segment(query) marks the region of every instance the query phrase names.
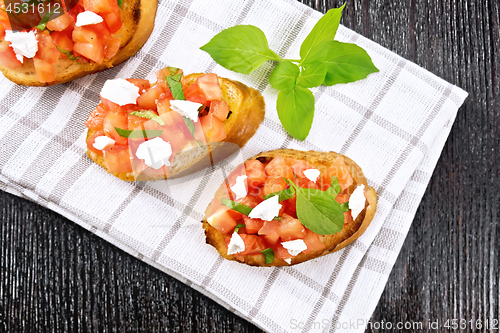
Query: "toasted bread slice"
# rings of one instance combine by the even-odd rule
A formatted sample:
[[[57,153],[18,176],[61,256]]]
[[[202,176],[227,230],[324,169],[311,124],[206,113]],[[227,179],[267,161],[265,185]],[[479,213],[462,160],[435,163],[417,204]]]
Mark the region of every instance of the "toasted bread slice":
[[[355,220],[344,226],[340,232],[330,235],[318,235],[321,241],[325,246],[326,249],[307,254],[301,253],[291,259],[291,265],[303,262],[340,250],[361,236],[369,225],[373,218],[376,210],[377,202],[377,195],[374,189],[368,186],[367,181],[360,167],[352,160],[346,156],[333,152],[304,151],[300,151],[289,149],[280,149],[261,153],[250,159],[257,159],[262,162],[268,162],[278,155],[306,161],[313,167],[317,169],[321,172],[319,179],[323,176],[326,171],[338,156],[342,156],[356,185],[365,185],[365,193],[366,201],[365,208],[358,216]],[[227,246],[225,242],[225,236],[209,224],[207,219],[212,213],[212,207],[210,204],[205,211],[205,218],[202,222],[206,237],[206,242],[216,248],[220,255],[229,260],[237,260],[235,255],[228,255]],[[264,255],[260,254],[254,255],[243,255],[243,261],[238,261],[253,266],[289,266],[290,264],[281,259],[275,258],[271,264],[266,264]],[[226,185],[224,182],[215,193],[215,199],[229,198]]]
[[[238,150],[242,146],[254,135],[264,118],[265,112],[265,105],[263,97],[258,91],[243,84],[237,81],[219,77],[219,82],[222,88],[223,98],[229,105],[232,112],[229,118],[224,121],[226,133],[226,137],[223,142],[209,143],[208,146],[198,147],[184,151],[176,155],[173,160],[168,174],[168,178],[175,178],[187,175],[203,169],[222,160]],[[115,176],[125,181],[146,180],[153,180],[164,179],[165,177],[154,178],[130,173],[111,173]],[[99,155],[87,149],[87,156],[104,168],[107,169],[103,155]],[[187,87],[196,82],[196,79],[204,73],[195,73],[184,77]],[[87,140],[95,133],[90,129],[87,134]]]
[[[32,86],[48,86],[67,82],[97,72],[113,67],[123,62],[132,56],[142,47],[149,37],[154,27],[154,20],[157,8],[157,0],[124,0],[121,12],[122,26],[118,32],[112,36],[120,39],[120,49],[116,55],[110,59],[106,59],[100,64],[92,62],[84,64],[74,60],[60,58],[57,64],[54,65],[54,73],[55,79],[53,82],[43,83],[38,80],[35,70],[33,59],[25,58],[22,66],[16,69],[12,69],[0,66],[0,71],[2,71],[5,77],[17,84]]]

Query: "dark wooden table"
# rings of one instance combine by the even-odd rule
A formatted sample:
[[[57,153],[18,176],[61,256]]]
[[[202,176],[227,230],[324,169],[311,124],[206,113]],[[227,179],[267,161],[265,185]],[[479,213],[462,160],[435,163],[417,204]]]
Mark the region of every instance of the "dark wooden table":
[[[432,332],[490,332],[485,323],[500,319],[499,292],[500,181],[499,177],[500,153],[500,0],[347,0],[343,24],[469,92],[470,96],[461,109],[384,292],[372,317],[371,322],[439,322],[442,328]],[[54,212],[4,192],[0,192],[0,332],[65,332],[69,331],[144,332],[254,332],[260,330],[184,284],[130,256]],[[322,12],[341,5],[344,0],[322,1],[302,0],[307,4]],[[458,330],[447,329],[442,326],[448,320],[458,319]],[[367,329],[371,332],[381,332],[386,330]],[[459,328],[467,320],[467,328]]]

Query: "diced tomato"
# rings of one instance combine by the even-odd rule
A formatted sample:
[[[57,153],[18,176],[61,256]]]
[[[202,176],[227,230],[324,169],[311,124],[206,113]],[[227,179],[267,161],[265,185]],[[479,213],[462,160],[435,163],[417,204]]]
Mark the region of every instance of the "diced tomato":
[[[53,31],[57,31],[59,32],[64,30],[74,23],[73,18],[67,13],[64,14],[58,17],[47,22],[46,26],[49,30]]]
[[[119,12],[119,8],[117,2],[118,1],[110,0],[83,0],[83,6],[85,10],[100,14],[103,13],[108,13]]]
[[[327,170],[323,178],[323,190],[329,189],[331,182],[331,177],[336,176],[338,179],[339,184],[342,188],[342,192],[346,192],[350,194],[354,183],[353,179],[349,172],[349,170],[345,162],[343,157],[338,157]]]
[[[206,104],[207,100],[205,96],[199,87],[196,83],[192,83],[184,92],[186,100],[202,104]]]
[[[236,201],[252,208],[254,208],[260,203],[263,201],[263,198],[256,196],[250,195],[250,194],[245,197],[246,198],[236,200]]]
[[[129,130],[140,129],[144,129],[144,123],[145,123],[150,120],[149,119],[132,115],[128,115],[128,128]]]
[[[101,103],[107,111],[119,112],[126,111],[126,108],[119,105],[101,96]]]
[[[259,228],[258,234],[261,235],[268,235],[274,233],[279,234],[280,229],[280,225],[281,221],[277,220],[273,220],[269,221],[264,221],[263,227],[260,230]]]
[[[254,188],[260,187],[264,184],[266,179],[266,175],[264,171],[264,165],[260,161],[256,160],[247,160],[245,163],[245,170],[247,177],[247,181],[249,192]]]
[[[324,244],[321,241],[318,234],[315,233],[308,229],[306,229],[305,234],[304,243],[305,243],[307,247],[308,248],[302,252],[305,254],[309,254],[318,251],[323,250],[326,248]]]
[[[103,122],[104,118],[108,112],[102,103],[101,103],[91,112],[86,122],[85,123],[86,127],[92,130],[102,130],[103,128]]]
[[[74,50],[80,54],[93,61],[97,63],[102,63],[104,59],[104,44],[101,38],[98,38],[97,34],[92,29],[84,27],[75,27],[72,36],[74,43]]]
[[[352,214],[350,209],[348,212],[344,212],[344,225],[348,224],[353,220],[352,218]]]
[[[294,178],[290,179],[299,187],[304,188],[314,188],[318,189],[319,187],[319,185],[318,184],[313,182],[306,178]]]
[[[60,48],[65,51],[72,51],[73,49],[73,43],[71,39],[64,32],[56,31],[51,34],[51,35],[53,43]],[[65,54],[61,52],[59,56],[66,57],[66,55]]]
[[[208,142],[218,142],[223,141],[226,137],[226,131],[224,123],[219,119],[212,114],[209,113],[208,115],[200,118],[200,122]]]
[[[283,247],[281,243],[278,243],[275,250],[275,257],[279,259],[289,259],[293,257],[288,251],[288,250]]]
[[[109,28],[110,32],[114,34],[118,32],[122,25],[122,23],[119,12],[115,12],[111,13],[106,13],[101,15]]]
[[[244,242],[245,246],[245,250],[237,254],[242,255],[253,255],[258,254],[262,251],[266,249],[266,247],[262,239],[259,238],[259,236],[255,235],[240,234],[240,236]]]
[[[157,99],[156,102],[156,109],[160,115],[167,113],[172,111],[170,101],[169,99]]]
[[[189,141],[192,137],[187,128],[182,117],[176,112],[169,112],[159,115],[165,123],[165,126],[162,127],[164,130],[161,136],[163,140],[164,140],[170,143],[174,154],[180,152]]]
[[[149,89],[150,87],[150,83],[148,80],[140,79],[125,79],[129,82],[133,84],[137,87],[139,88],[139,92],[141,93],[144,89]]]
[[[211,101],[220,100],[223,98],[222,90],[219,83],[218,76],[212,73],[202,75],[197,78],[196,83],[199,87],[203,93],[207,101]]]
[[[215,100],[217,101],[212,101],[210,105],[210,111],[208,111],[214,114],[214,115],[222,121],[226,120],[229,112],[230,110],[229,106],[227,102],[222,100]]]
[[[292,170],[288,165],[283,157],[284,156],[278,155],[265,167],[265,171],[268,176],[275,176],[284,177],[288,179],[293,179],[294,175]]]
[[[287,241],[297,239],[301,239],[305,237],[305,228],[298,219],[292,217],[287,214],[282,214],[279,226],[279,234],[282,241]]]
[[[249,234],[257,234],[259,230],[263,227],[265,221],[264,221],[260,219],[254,219],[250,218],[247,216],[243,215],[242,217],[244,221],[246,232]]]
[[[88,25],[85,26],[86,28],[91,30],[95,32],[98,36],[102,38],[102,37],[109,36],[111,35],[110,31],[106,23],[104,22],[100,22],[100,23]]]
[[[285,180],[282,176],[270,176],[266,178],[264,186],[262,190],[263,195],[265,196],[269,194],[283,190],[286,188],[287,184]]]
[[[349,194],[340,194],[336,196],[335,200],[340,204],[342,204],[348,202],[349,198]]]
[[[287,200],[287,201],[288,207],[287,205],[288,210],[289,210],[296,213],[296,195],[293,196],[293,197]]]
[[[53,82],[55,79],[53,64],[50,63],[44,60],[34,57],[33,60],[34,65],[37,78],[39,82],[46,83]]]
[[[161,69],[155,73],[157,78],[157,85],[162,91],[163,92],[170,91],[170,90],[167,83],[166,77],[171,75],[170,69],[168,67],[164,67],[166,68]],[[178,71],[176,75],[184,72],[180,69],[178,69]],[[184,76],[181,77],[184,78]]]
[[[96,132],[87,140],[87,148],[91,151],[97,154],[101,155],[104,153],[100,150],[96,149],[93,145],[95,142],[96,137],[105,136],[105,134],[103,130],[100,130]]]
[[[156,101],[160,96],[161,92],[156,86],[152,86],[154,87],[146,88],[146,92],[142,93],[140,97],[137,99],[137,103],[140,108],[145,109],[153,110],[157,111],[157,106]]]
[[[293,171],[296,176],[300,178],[308,178],[304,175],[303,171],[308,169],[312,169],[313,168],[307,161],[301,160],[296,160],[289,164]],[[288,157],[286,162],[290,162]]]
[[[13,69],[19,68],[22,64],[16,57],[16,55],[14,51],[10,46],[10,42],[6,41],[0,41],[0,65],[8,68]]]
[[[103,151],[105,161],[107,166],[108,172],[117,172],[121,173],[132,172],[131,158],[128,146],[124,146],[115,144],[113,147],[108,148]]]
[[[56,47],[53,42],[51,37],[47,31],[37,34],[38,50],[35,57],[48,63],[53,65],[57,63],[59,59],[60,51]]]
[[[227,234],[233,231],[237,224],[237,220],[233,218],[229,212],[228,213],[229,208],[225,207],[220,207],[212,214],[207,218],[208,223],[212,226],[217,230],[223,234]]]
[[[120,41],[118,38],[110,36],[103,36],[104,46],[104,56],[106,59],[110,59],[114,57],[118,52],[120,48]],[[145,81],[149,82],[150,81],[144,80]]]
[[[124,129],[128,129],[128,121],[127,116],[124,112],[118,111],[119,112],[113,111],[109,111],[104,118],[103,123],[103,127],[106,134],[114,140],[115,140],[116,144],[121,145],[127,145],[129,139],[119,136],[115,129],[116,128]]]

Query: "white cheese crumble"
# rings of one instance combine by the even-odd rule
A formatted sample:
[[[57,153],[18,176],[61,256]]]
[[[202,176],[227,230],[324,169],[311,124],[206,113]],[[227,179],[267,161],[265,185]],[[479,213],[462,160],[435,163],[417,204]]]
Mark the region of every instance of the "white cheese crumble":
[[[98,136],[100,137],[96,137],[94,143],[93,142],[93,147],[99,150],[102,150],[109,147],[114,145],[115,142],[116,141],[106,136]]]
[[[314,169],[308,169],[303,171],[304,175],[311,181],[312,181],[316,183],[318,176],[319,178],[320,172],[320,171],[316,169],[312,168]]]
[[[148,166],[156,170],[157,170],[164,166],[170,166],[170,163],[169,159],[172,154],[171,144],[158,137],[147,141],[140,144],[136,152],[136,156],[140,159],[143,159]]]
[[[189,118],[195,122],[199,121],[198,120],[198,110],[203,104],[182,100],[173,100],[169,102],[172,110],[177,112],[182,116]]]
[[[284,259],[284,261],[288,263],[290,266],[291,262],[291,259],[290,258],[288,259]]]
[[[245,245],[243,240],[239,234],[235,232],[233,232],[230,242],[228,245],[228,250],[227,254],[230,255],[239,253],[245,250]]]
[[[248,195],[246,186],[245,181],[247,178],[246,174],[241,176],[236,177],[236,183],[232,186],[230,188],[232,192],[236,195],[236,200],[244,198]]]
[[[33,58],[38,50],[38,45],[35,33],[35,31],[23,32],[14,32],[10,30],[5,30],[5,41],[9,41],[16,55],[16,58],[23,64],[23,56],[27,58]]]
[[[103,18],[99,15],[91,11],[85,11],[78,14],[75,26],[81,27],[82,26],[96,24],[103,22]]]
[[[248,216],[251,218],[255,218],[260,219],[267,221],[271,221],[274,217],[278,216],[280,210],[282,206],[279,202],[279,196],[276,195],[260,203],[254,208],[252,210]]]
[[[124,79],[120,79],[107,80],[104,85],[100,93],[102,97],[108,100],[121,106],[129,104],[136,104],[136,99],[140,96],[138,87],[128,81]]]
[[[350,196],[348,204],[353,219],[354,221],[357,217],[365,207],[366,197],[365,199],[364,192],[364,187],[366,187],[362,184],[357,187]]]
[[[290,254],[290,255],[295,256],[299,254],[301,252],[307,249],[307,245],[305,243],[302,239],[296,239],[298,240],[294,240],[281,243],[285,249],[287,249]]]

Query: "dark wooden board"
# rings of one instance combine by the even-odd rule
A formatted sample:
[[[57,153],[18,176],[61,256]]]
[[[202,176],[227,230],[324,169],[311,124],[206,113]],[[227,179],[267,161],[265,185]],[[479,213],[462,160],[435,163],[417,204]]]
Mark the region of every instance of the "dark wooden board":
[[[468,91],[470,95],[458,116],[401,252],[390,276],[385,290],[371,319],[372,323],[423,322],[424,331],[431,331],[427,322],[439,321],[441,328],[432,332],[485,332],[494,331],[485,327],[486,320],[500,319],[499,298],[500,166],[500,0],[347,0],[343,24]],[[260,330],[189,287],[127,254],[50,210],[4,192],[0,192],[0,332],[44,332],[93,331],[116,332],[256,332]],[[321,12],[342,5],[343,0],[324,1],[301,0]],[[467,328],[452,330],[441,326],[449,319],[467,320]],[[367,332],[383,332],[388,330],[368,328]],[[481,320],[482,328],[476,326],[476,320]]]

